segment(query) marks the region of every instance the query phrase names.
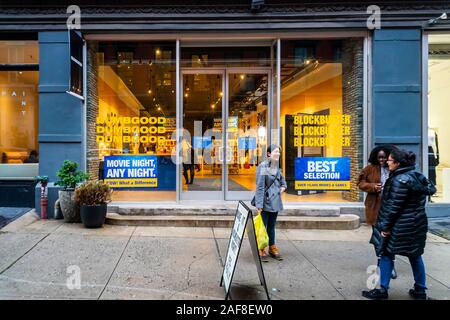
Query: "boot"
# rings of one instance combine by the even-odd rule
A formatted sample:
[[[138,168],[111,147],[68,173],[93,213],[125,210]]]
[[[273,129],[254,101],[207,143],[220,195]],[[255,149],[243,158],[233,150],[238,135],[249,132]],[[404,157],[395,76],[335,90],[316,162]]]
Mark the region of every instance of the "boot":
[[[415,284],[414,285],[414,289],[410,289],[409,291],[409,295],[415,299],[418,300],[427,300],[426,289]]]
[[[269,258],[264,248],[263,250],[259,250],[259,255],[262,262],[269,262]]]
[[[269,255],[273,258],[280,261],[283,260],[283,259],[279,252],[278,253],[278,249],[276,245],[273,245],[269,247]]]
[[[362,296],[369,299],[377,300],[388,299],[388,291],[383,287],[379,288],[381,289],[375,289],[368,291],[362,291]]]

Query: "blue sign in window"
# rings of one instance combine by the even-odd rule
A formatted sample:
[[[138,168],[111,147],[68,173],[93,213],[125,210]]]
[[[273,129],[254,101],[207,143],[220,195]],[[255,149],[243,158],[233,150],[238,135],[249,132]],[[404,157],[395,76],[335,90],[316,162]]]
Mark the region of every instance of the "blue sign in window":
[[[203,137],[199,136],[194,136],[193,139],[193,148],[196,149],[210,149],[211,147],[211,143],[212,141],[211,136],[207,136]]]
[[[295,190],[332,190],[336,191],[341,190],[343,191],[350,190],[350,157],[297,157],[295,160]]]
[[[256,139],[255,137],[239,137],[238,140],[238,148],[244,150],[255,150],[257,146]]]

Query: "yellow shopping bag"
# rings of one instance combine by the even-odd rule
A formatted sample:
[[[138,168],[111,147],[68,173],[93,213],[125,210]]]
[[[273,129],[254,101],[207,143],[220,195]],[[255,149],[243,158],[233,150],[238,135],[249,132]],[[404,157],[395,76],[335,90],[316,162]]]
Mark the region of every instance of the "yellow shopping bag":
[[[258,214],[253,220],[254,224],[254,228],[255,230],[258,247],[259,250],[262,250],[267,247],[269,242],[269,238],[263,221],[262,218],[261,214]]]

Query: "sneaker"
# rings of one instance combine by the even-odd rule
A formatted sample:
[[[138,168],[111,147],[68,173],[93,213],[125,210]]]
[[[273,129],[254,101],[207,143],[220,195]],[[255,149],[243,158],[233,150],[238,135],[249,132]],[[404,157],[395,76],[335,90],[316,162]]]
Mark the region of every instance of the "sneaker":
[[[362,296],[366,298],[375,300],[388,299],[388,291],[384,288],[383,287],[379,289],[375,289],[368,291],[362,291]]]
[[[409,290],[409,295],[415,299],[418,300],[427,300],[427,295],[425,290],[426,290],[425,288],[418,286],[415,283],[414,288]]]
[[[259,250],[259,255],[262,262],[269,262],[269,258],[268,255],[267,255],[265,250]]]
[[[280,261],[283,260],[282,256],[280,254],[276,245],[273,245],[269,247],[269,255],[273,258]]]
[[[391,276],[391,279],[397,279],[397,273],[394,265]]]

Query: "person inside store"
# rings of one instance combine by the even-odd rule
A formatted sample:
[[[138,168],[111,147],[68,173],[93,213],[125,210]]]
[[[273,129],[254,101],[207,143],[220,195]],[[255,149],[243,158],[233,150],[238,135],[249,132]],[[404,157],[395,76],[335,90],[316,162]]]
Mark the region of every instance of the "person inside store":
[[[194,150],[192,146],[188,140],[187,137],[183,137],[181,145],[182,153],[183,175],[185,179],[186,184],[193,184],[195,173],[194,154]],[[188,175],[188,170],[190,174],[190,178]]]
[[[436,181],[436,172],[437,168],[440,163],[439,151],[438,138],[437,134],[434,130],[430,129],[429,128],[428,147],[428,177],[431,183],[436,186],[437,182]],[[433,202],[431,198],[430,196],[430,202]],[[433,196],[437,196],[436,194]]]
[[[8,163],[8,158],[6,153],[4,152],[2,152],[1,163]]]
[[[387,299],[390,281],[394,264],[393,260],[396,255],[407,256],[411,265],[415,281],[414,288],[409,290],[409,295],[415,299],[427,299],[426,288],[426,274],[422,256],[425,246],[428,228],[428,222],[425,207],[427,197],[435,193],[436,189],[424,175],[415,170],[416,155],[412,152],[397,149],[393,149],[387,159],[390,175],[385,184],[380,209],[372,236],[371,242],[375,244],[376,249],[380,256],[380,288],[376,288],[369,291],[363,291],[362,295],[369,299]]]
[[[38,158],[38,154],[37,151],[33,150],[30,153],[28,158],[24,160],[24,163],[37,163],[39,162]]]
[[[218,161],[217,155],[216,146],[215,136],[213,134],[211,137],[211,145],[210,143],[211,149],[209,150],[211,150],[210,154],[212,166],[212,172],[214,175],[215,168],[216,170],[216,165]]]
[[[99,161],[98,174],[98,178],[100,181],[104,181],[104,161],[103,159]]]
[[[286,181],[282,173],[279,162],[281,151],[281,147],[277,145],[270,145],[267,149],[267,159],[260,163],[256,171],[256,190],[253,204],[261,215],[269,238],[269,247],[268,254],[273,258],[279,260],[283,259],[279,251],[275,241],[275,229],[278,213],[283,210],[281,195],[286,189],[287,187]],[[268,256],[265,249],[258,251],[262,262],[268,262]]]
[[[364,204],[365,204],[365,213],[366,223],[373,227],[376,221],[381,204],[382,193],[385,183],[388,178],[390,173],[387,162],[387,159],[392,150],[397,147],[390,145],[382,145],[374,147],[371,152],[368,160],[369,164],[364,168],[359,175],[357,184],[360,190],[366,192],[367,194]],[[397,278],[397,273],[394,265],[392,276],[393,280]],[[378,255],[378,266],[380,262],[380,258]]]

